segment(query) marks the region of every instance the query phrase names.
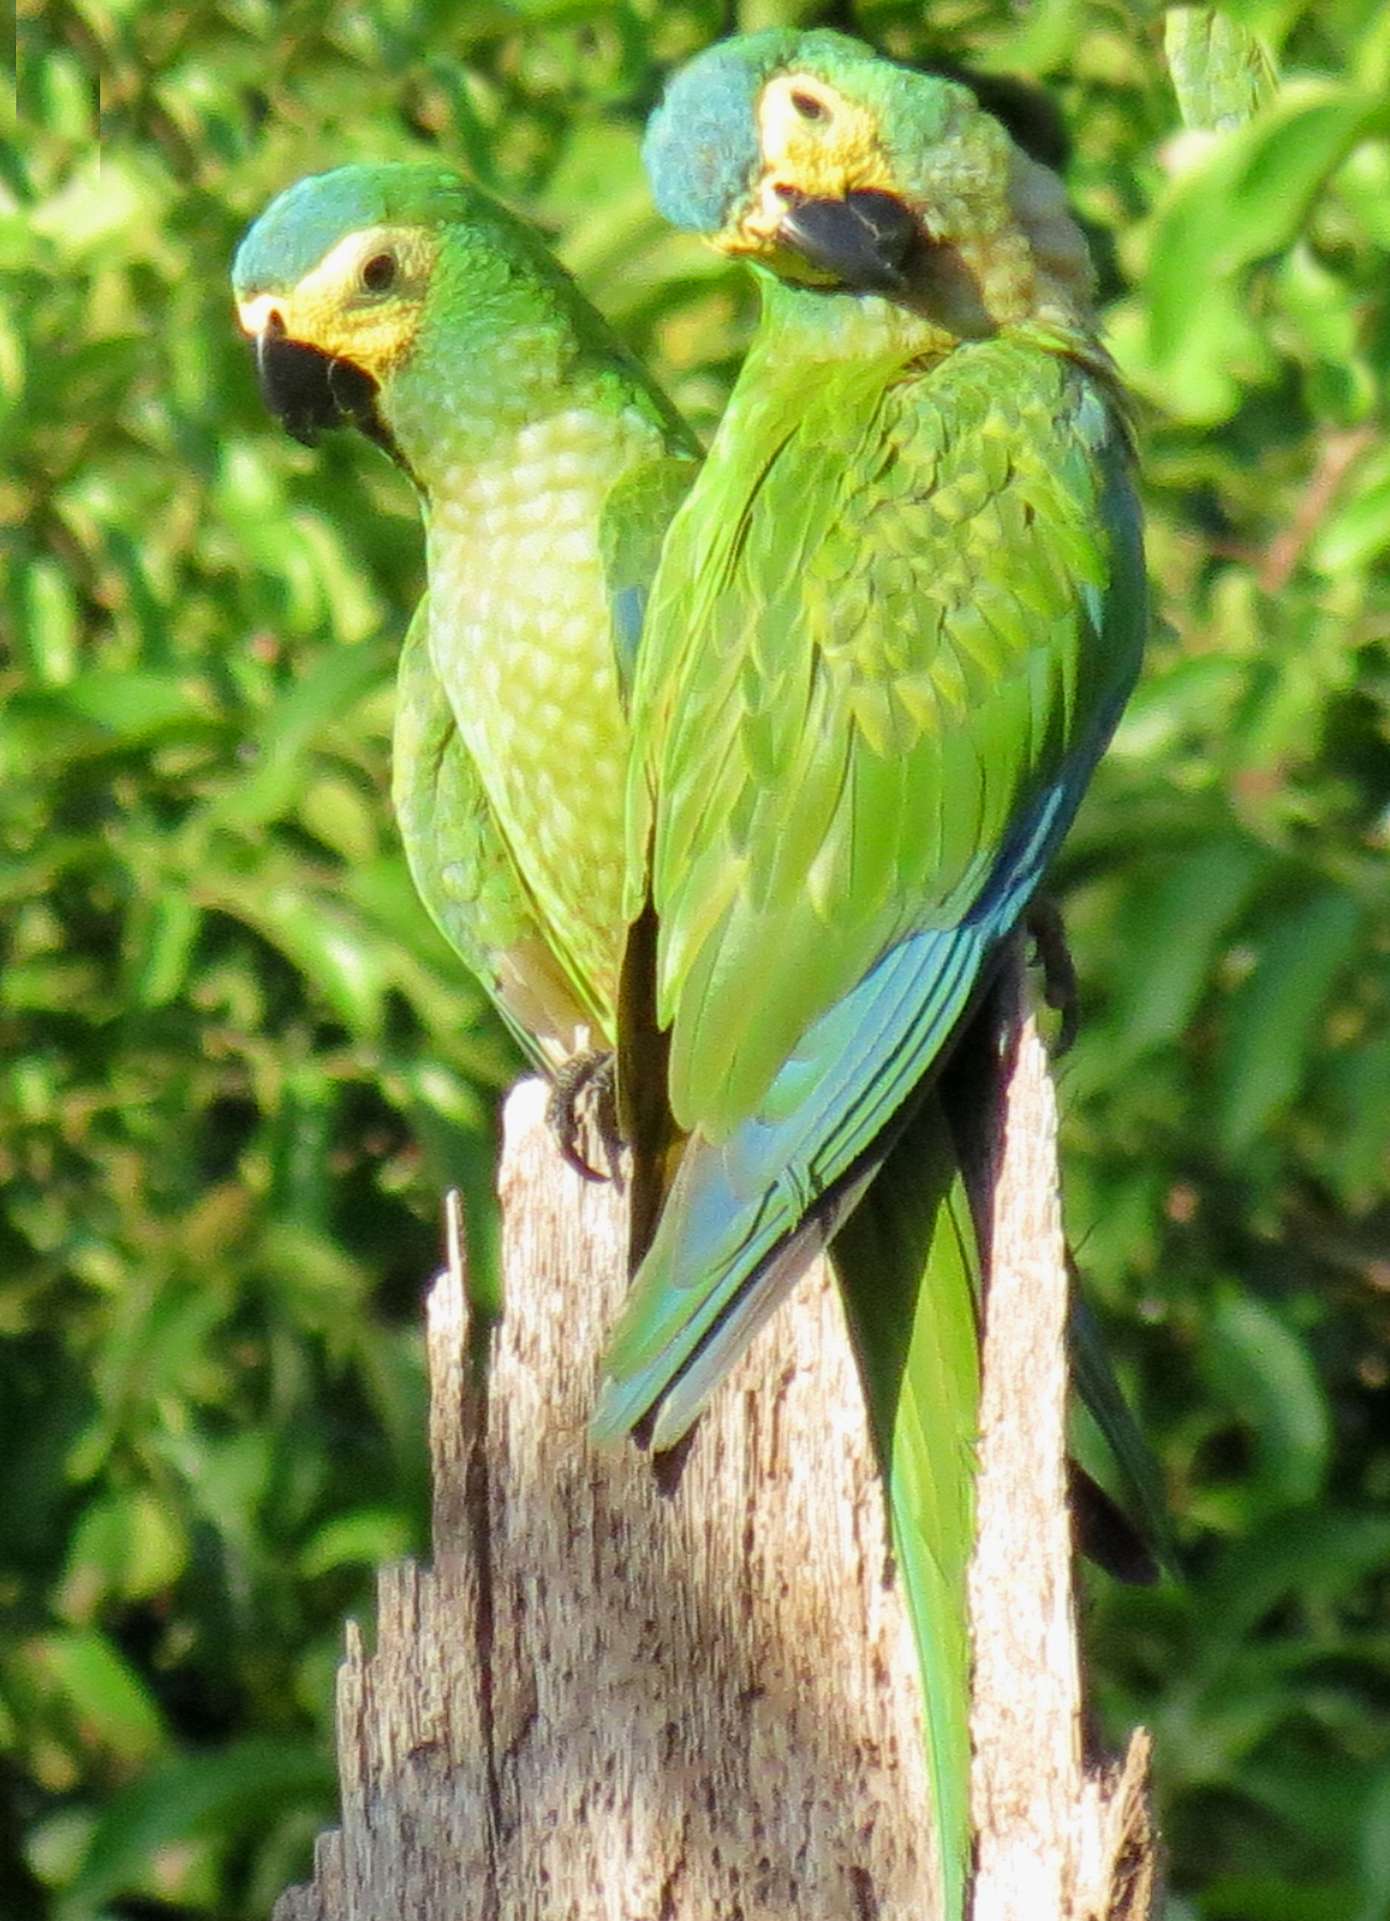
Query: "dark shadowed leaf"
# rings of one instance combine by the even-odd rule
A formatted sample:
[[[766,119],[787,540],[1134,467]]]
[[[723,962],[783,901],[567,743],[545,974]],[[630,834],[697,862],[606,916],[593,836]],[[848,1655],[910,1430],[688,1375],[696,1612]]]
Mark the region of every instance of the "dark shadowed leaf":
[[[1255,1490],[1270,1507],[1291,1508],[1313,1501],[1322,1490],[1331,1448],[1330,1418],[1325,1393],[1305,1344],[1283,1321],[1254,1297],[1223,1288],[1209,1316],[1201,1353],[1202,1367],[1213,1390],[1241,1426],[1250,1433],[1257,1457]]]

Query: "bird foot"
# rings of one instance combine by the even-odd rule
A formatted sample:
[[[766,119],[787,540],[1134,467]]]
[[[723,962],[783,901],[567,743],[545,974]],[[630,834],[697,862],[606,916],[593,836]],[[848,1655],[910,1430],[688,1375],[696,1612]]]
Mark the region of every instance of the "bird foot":
[[[555,1072],[545,1114],[562,1158],[585,1180],[596,1182],[610,1181],[618,1170],[622,1146],[617,1116],[615,1055],[610,1051],[589,1051],[573,1056]],[[595,1166],[587,1156],[588,1137],[596,1138],[605,1166]]]
[[[1024,923],[1033,941],[1035,957],[1043,972],[1043,996],[1047,1005],[1060,1015],[1060,1026],[1054,1050],[1059,1057],[1070,1048],[1076,1037],[1079,1019],[1079,999],[1077,978],[1060,910],[1054,900],[1047,896],[1038,896],[1029,904]]]

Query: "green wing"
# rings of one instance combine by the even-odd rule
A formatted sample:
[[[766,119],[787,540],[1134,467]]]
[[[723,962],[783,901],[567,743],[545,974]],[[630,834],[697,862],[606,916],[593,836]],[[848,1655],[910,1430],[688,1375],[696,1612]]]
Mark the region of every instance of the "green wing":
[[[635,715],[644,776],[632,778],[630,867],[650,844],[650,899],[660,926],[654,970],[656,1013],[670,1032],[671,1112],[690,1139],[611,1346],[595,1432],[620,1433],[660,1403],[655,1433],[666,1446],[681,1433],[781,1287],[827,1233],[829,1216],[890,1145],[889,1123],[936,1063],[1063,835],[1138,668],[1145,623],[1142,548],[1123,432],[1096,381],[1062,355],[1024,336],[963,346],[929,370],[862,365],[782,402],[745,368],[742,411],[722,428],[699,485],[668,536],[639,666]]]
[[[428,598],[424,596],[413,618],[400,655],[393,747],[393,801],[414,885],[433,920],[492,998],[527,1057],[539,1068],[553,1070],[570,1056],[572,1031],[586,1018],[543,939],[524,884],[497,825],[429,653]]]
[[[916,930],[953,927],[977,904],[1011,834],[1066,771],[1076,741],[1101,740],[1138,662],[1137,620],[1108,660],[1106,593],[1114,584],[1104,494],[1125,464],[1118,430],[1093,382],[1063,358],[1026,341],[999,339],[956,350],[931,375],[895,379],[880,365],[833,370],[812,400],[749,399],[746,417],[721,434],[697,493],[672,528],[653,600],[638,681],[639,752],[659,794],[651,856],[651,896],[660,919],[659,1014],[672,1027],[671,1100],[680,1124],[718,1142],[757,1108],[799,1040],[893,944]],[[632,819],[634,840],[653,825],[639,791]]]

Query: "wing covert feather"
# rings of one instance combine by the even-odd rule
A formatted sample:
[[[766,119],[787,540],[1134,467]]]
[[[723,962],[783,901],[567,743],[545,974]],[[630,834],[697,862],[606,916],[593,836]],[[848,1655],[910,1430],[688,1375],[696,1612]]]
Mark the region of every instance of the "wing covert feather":
[[[490,805],[433,662],[429,642],[429,594],[424,595],[412,620],[400,653],[392,753],[393,804],[415,889],[436,925],[489,994],[527,1058],[544,1071],[554,1071],[573,1051],[573,1033],[589,1017],[543,939],[537,912]]]
[[[1043,797],[1080,741],[1102,736],[1132,677],[1138,646],[1106,647],[1105,604],[1114,569],[1103,499],[1122,435],[1083,369],[1028,341],[998,339],[959,349],[927,373],[887,379],[882,365],[835,369],[792,419],[750,420],[718,442],[694,502],[673,524],[652,598],[637,691],[638,784],[654,783],[639,811],[651,835],[650,892],[660,918],[659,1012],[672,1027],[671,1092],[678,1122],[718,1141],[758,1108],[794,1042],[897,942],[919,929],[953,926],[971,911],[1018,820]],[[727,523],[712,530],[709,487],[719,483],[732,508]],[[772,444],[755,465],[742,450]]]

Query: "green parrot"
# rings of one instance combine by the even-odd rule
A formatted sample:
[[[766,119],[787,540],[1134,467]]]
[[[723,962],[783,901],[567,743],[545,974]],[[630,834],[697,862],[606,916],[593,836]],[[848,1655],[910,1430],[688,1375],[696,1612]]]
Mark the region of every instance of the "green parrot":
[[[918,1642],[946,1915],[963,1913],[969,1845],[968,1626],[966,1600],[978,1403],[978,1242],[940,1071],[1069,824],[1137,675],[1147,619],[1142,540],[1123,399],[1096,330],[1088,254],[1056,178],[1025,156],[964,86],[900,68],[835,32],[775,30],[716,45],[677,74],[648,129],[644,159],[663,214],[753,265],[763,300],[760,326],[699,479],[670,528],[652,591],[634,689],[625,1008],[647,1008],[669,1051],[668,1103],[681,1145],[669,1191],[609,1351],[594,1432],[606,1440],[638,1427],[660,1448],[674,1444],[789,1284],[832,1238],[884,1470],[894,1545]]]
[[[488,991],[533,1062],[555,1078],[577,1059],[613,1048],[623,931],[624,793],[629,747],[626,701],[648,591],[667,524],[696,471],[699,447],[666,399],[530,228],[456,173],[432,164],[353,165],[300,181],[275,200],[244,237],[232,270],[235,296],[269,406],[295,436],[311,443],[321,428],[352,424],[383,445],[416,485],[426,526],[428,587],[402,648],[393,757],[394,801],[412,874],[429,912]]]

